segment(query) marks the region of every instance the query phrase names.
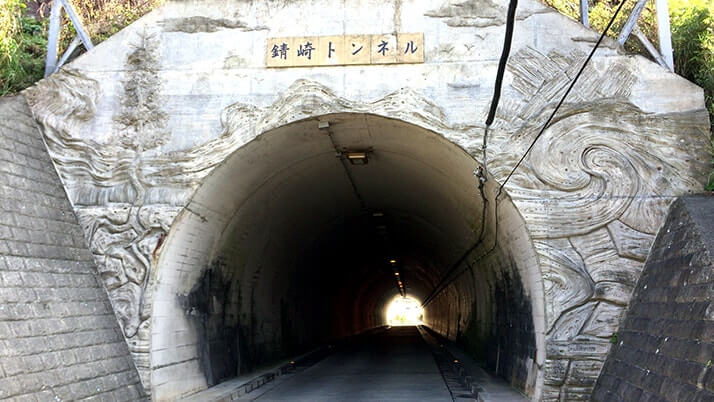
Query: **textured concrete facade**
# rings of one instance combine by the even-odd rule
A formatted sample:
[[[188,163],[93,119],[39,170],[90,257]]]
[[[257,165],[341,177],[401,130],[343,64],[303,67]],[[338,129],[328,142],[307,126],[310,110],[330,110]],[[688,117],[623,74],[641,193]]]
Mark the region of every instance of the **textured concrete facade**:
[[[666,222],[660,231],[646,263],[625,318],[614,340],[616,345],[609,355],[593,395],[594,401],[714,401],[714,314],[714,198],[710,196],[683,197],[673,204]]]
[[[40,133],[22,96],[0,99],[0,398],[21,401],[54,401],[90,398],[125,401],[142,399],[143,391],[138,375],[119,326],[101,282],[81,229],[48,154]]]
[[[352,0],[340,3],[329,1],[172,1],[100,45],[26,93],[87,238],[146,388],[154,390],[163,383],[167,398],[207,386],[199,360],[201,335],[189,326],[194,310],[182,304],[229,237],[221,231],[268,175],[253,180],[249,170],[221,171],[231,157],[274,130],[339,114],[375,116],[426,131],[465,151],[474,163],[481,164],[485,119],[504,31],[505,1]],[[525,297],[503,296],[500,300],[527,300],[532,323],[508,335],[520,355],[507,363],[516,383],[537,399],[587,398],[611,345],[609,340],[616,329],[668,206],[677,196],[701,191],[708,168],[709,126],[701,89],[641,57],[626,56],[613,40],[604,43],[554,122],[503,191],[514,207],[502,219],[513,223],[498,229],[478,212],[492,210],[476,205],[457,224],[470,230],[439,246],[438,278],[483,228],[506,249],[496,265],[518,273]],[[536,1],[522,1],[519,8],[512,54],[504,84],[502,103],[490,132],[487,151],[489,186],[502,182],[536,135],[598,35]],[[425,64],[265,69],[265,46],[269,37],[374,34],[390,32],[424,32]],[[498,297],[482,300],[483,312],[472,316],[478,293],[453,285],[443,303],[459,308],[443,309],[446,319],[435,324],[441,333],[458,339],[479,314],[487,318]],[[233,166],[249,166],[257,158],[275,158],[277,165],[264,167],[274,177],[287,180],[292,172],[278,162],[299,155],[271,152],[245,156]],[[494,295],[512,278],[480,261],[471,280],[483,278]],[[271,267],[253,266],[256,278],[279,278],[278,263]],[[443,174],[437,182],[445,188],[473,172],[461,169],[457,174]],[[257,279],[252,289],[276,292],[275,301],[290,294]],[[458,199],[478,185],[474,178],[445,199]],[[349,138],[373,138],[385,139],[387,130],[365,131]],[[248,244],[255,239],[237,222],[235,239]],[[193,378],[181,389],[164,385],[187,373]],[[322,207],[302,188],[294,188],[306,205]],[[439,218],[440,210],[423,203],[428,218]],[[346,210],[353,205],[336,203],[319,211]],[[378,199],[390,199],[390,187],[383,185]],[[462,261],[465,266],[479,259],[477,251]],[[512,253],[519,241],[527,243],[522,254]],[[364,118],[344,119],[345,127]],[[503,320],[502,328],[511,328],[513,320]],[[286,135],[300,138],[308,130]],[[438,230],[454,222],[439,221]],[[237,186],[227,195],[226,183]],[[523,341],[515,332],[529,334]],[[264,326],[278,328],[278,321]]]

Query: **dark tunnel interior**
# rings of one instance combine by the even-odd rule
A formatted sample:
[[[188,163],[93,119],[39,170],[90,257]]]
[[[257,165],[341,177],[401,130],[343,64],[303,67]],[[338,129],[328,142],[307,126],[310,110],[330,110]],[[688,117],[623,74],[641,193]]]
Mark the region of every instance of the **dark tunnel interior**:
[[[533,247],[519,213],[506,195],[500,198],[497,218],[494,207],[497,184],[491,178],[480,193],[476,159],[442,136],[405,122],[364,114],[337,114],[293,123],[268,131],[239,149],[204,181],[168,239],[162,255],[177,255],[201,269],[189,275],[179,270],[173,283],[160,284],[160,292],[175,295],[181,307],[158,315],[180,317],[192,326],[202,373],[210,386],[325,343],[386,324],[385,312],[389,302],[403,290],[404,294],[426,303],[423,324],[458,344],[493,371],[498,363],[498,374],[526,393],[534,388],[538,372],[537,353],[543,334],[542,284]],[[160,264],[162,271],[178,265],[167,256]]]

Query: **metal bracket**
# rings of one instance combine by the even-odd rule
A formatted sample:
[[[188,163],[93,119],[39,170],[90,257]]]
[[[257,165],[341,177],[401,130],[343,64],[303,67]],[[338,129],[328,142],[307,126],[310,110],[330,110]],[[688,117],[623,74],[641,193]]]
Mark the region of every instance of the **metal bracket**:
[[[54,0],[51,9],[46,60],[44,78],[55,72],[67,61],[74,50],[82,43],[87,50],[91,50],[94,46],[88,33],[85,29],[80,18],[68,0]],[[63,8],[66,12],[68,17],[73,25],[77,35],[58,61],[58,50],[61,13]]]
[[[588,0],[580,0],[580,20],[582,24],[586,27],[590,28],[589,19],[589,5]]]
[[[638,0],[634,6],[617,39],[619,45],[624,45],[632,33],[660,65],[674,72],[673,53],[671,39],[671,30],[669,20],[668,0],[654,0],[656,5],[656,13],[658,32],[658,39],[660,46],[659,51],[641,32],[637,26],[637,22],[648,0]],[[588,0],[580,0],[580,22],[588,28],[589,26],[588,18],[589,8]]]

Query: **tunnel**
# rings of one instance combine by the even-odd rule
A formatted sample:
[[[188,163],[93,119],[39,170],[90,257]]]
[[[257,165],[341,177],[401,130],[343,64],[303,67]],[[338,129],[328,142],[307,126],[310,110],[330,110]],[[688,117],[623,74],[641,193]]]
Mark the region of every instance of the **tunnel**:
[[[388,303],[397,296],[410,296],[424,304],[423,325],[453,342],[520,391],[533,396],[542,383],[544,351],[544,289],[536,255],[521,215],[504,190],[497,198],[499,184],[475,157],[437,133],[405,121],[368,114],[340,113],[293,122],[263,133],[239,148],[207,176],[176,221],[162,247],[153,279],[156,283],[151,331],[152,393],[156,399],[211,386],[313,348],[387,324],[385,315]]]

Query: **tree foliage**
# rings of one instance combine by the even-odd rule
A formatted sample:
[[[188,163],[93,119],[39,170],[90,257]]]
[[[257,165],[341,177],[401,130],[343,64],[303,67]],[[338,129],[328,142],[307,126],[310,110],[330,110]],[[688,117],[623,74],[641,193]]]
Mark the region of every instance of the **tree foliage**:
[[[676,72],[688,79],[696,83],[704,89],[706,103],[710,116],[710,121],[714,128],[714,4],[709,0],[676,0],[671,14],[673,46]],[[714,192],[714,169],[709,176],[707,189]],[[714,155],[714,136],[712,142],[712,152]],[[711,163],[714,165],[714,158]]]
[[[0,96],[13,93],[28,87],[43,77],[47,42],[47,31],[50,0],[0,0]],[[70,0],[95,44],[99,43],[120,30],[160,4],[161,0]],[[71,22],[64,16],[61,23],[59,52],[62,54],[76,34]]]
[[[0,0],[0,96],[26,88],[42,77],[44,60],[46,49],[46,41],[42,23],[34,18],[25,15],[26,3],[21,0]]]

